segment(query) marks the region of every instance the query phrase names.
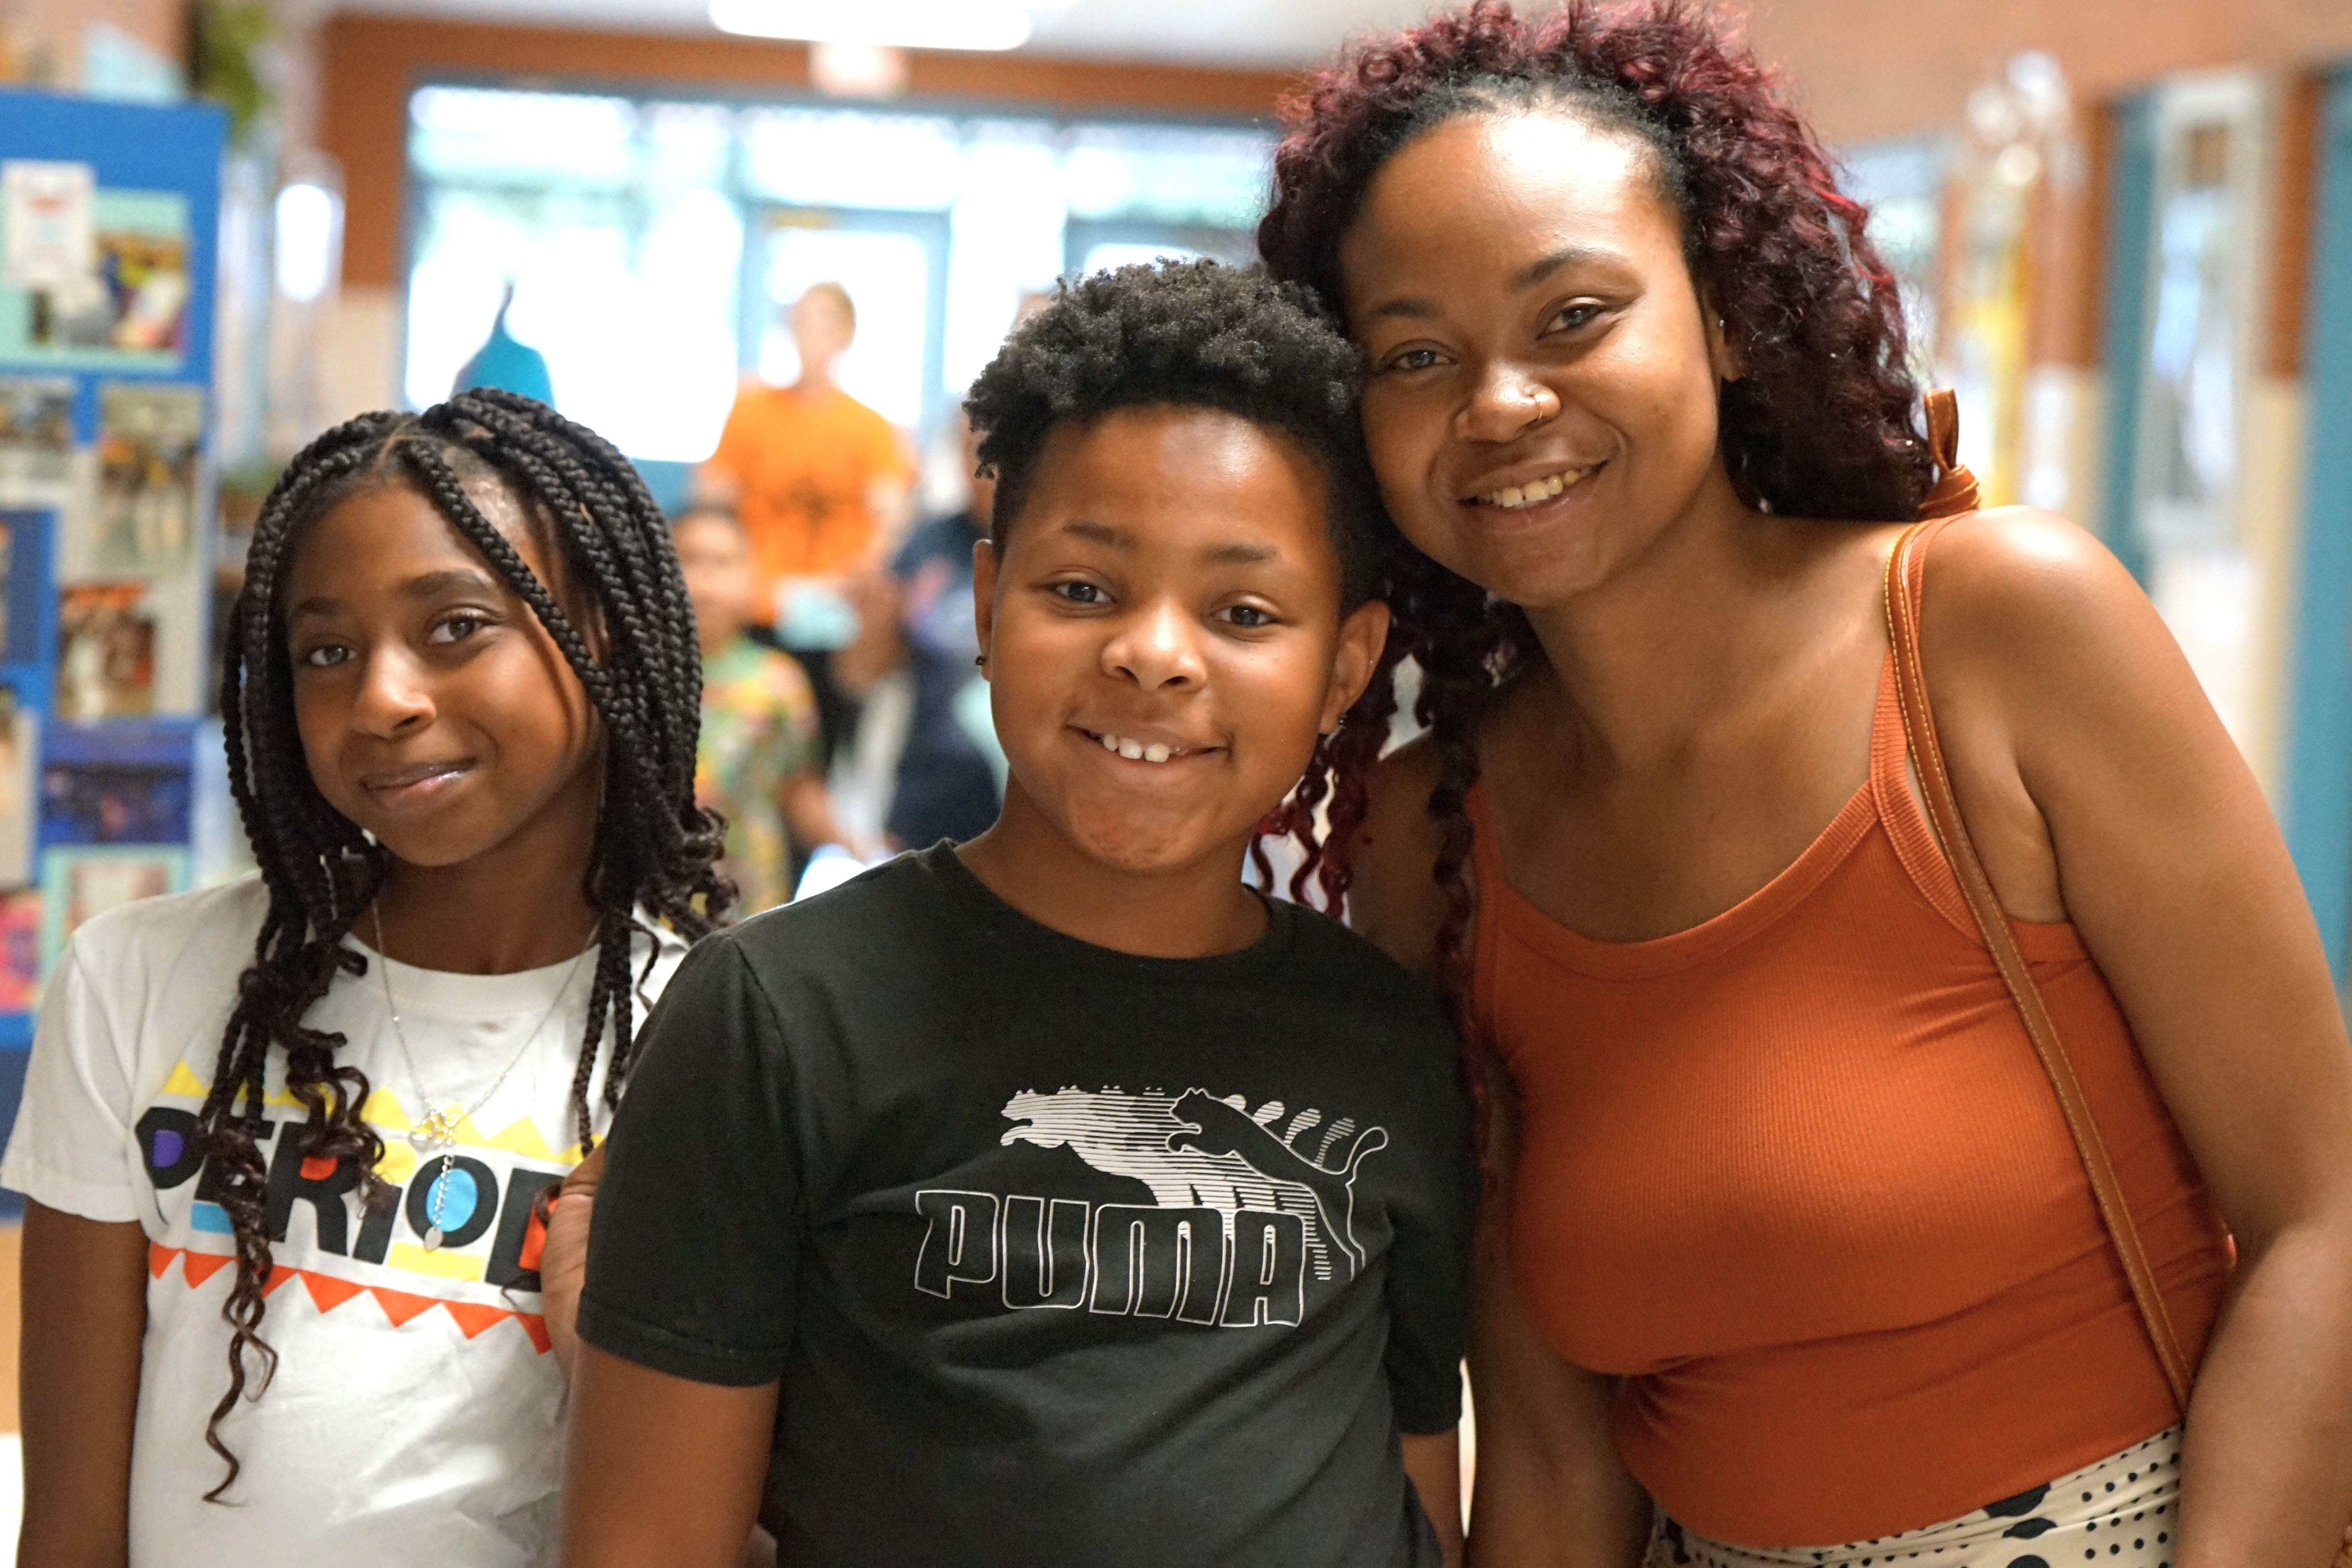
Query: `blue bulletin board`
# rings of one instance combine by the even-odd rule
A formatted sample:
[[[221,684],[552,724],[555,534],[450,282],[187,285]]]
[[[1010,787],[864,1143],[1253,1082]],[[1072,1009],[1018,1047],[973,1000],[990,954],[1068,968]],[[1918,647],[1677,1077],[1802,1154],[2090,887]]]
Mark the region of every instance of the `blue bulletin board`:
[[[227,117],[211,106],[162,107],[0,89],[0,1133],[12,1124],[39,983],[72,925],[124,898],[186,884],[194,738],[207,705],[214,498],[211,395],[220,174]]]
[[[29,1044],[31,1014],[41,977],[39,946],[38,779],[46,721],[53,691],[56,637],[53,512],[0,507],[0,1052]],[[0,1062],[0,1075],[5,1072],[19,1064]],[[7,1080],[0,1078],[0,1100],[5,1100]]]

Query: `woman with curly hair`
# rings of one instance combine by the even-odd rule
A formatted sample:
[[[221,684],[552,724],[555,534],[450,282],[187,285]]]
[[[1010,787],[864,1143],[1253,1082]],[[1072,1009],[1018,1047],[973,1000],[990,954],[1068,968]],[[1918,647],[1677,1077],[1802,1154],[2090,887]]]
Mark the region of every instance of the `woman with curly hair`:
[[[1395,956],[1446,980],[1478,1053],[1496,1061],[1494,1166],[1471,1354],[1481,1437],[1473,1555],[1487,1563],[1815,1563],[1934,1561],[1942,1568],[2324,1566],[2352,1508],[2352,1061],[2315,928],[2263,798],[2172,640],[2131,578],[2084,533],[2028,507],[1972,513],[1969,483],[1923,434],[1893,281],[1817,142],[1753,57],[1695,7],[1570,5],[1538,19],[1484,4],[1357,47],[1294,105],[1259,244],[1272,271],[1320,290],[1367,356],[1366,439],[1390,513],[1412,546],[1391,597],[1430,735],[1384,765],[1356,846],[1353,918]],[[2015,994],[2047,1005],[2088,1113],[2061,1101],[1994,954],[2013,946]],[[2136,1277],[2087,1172],[2100,1149],[2148,1266]],[[1350,718],[1377,727],[1394,700],[1384,674]],[[1899,679],[1888,631],[1925,612]]]

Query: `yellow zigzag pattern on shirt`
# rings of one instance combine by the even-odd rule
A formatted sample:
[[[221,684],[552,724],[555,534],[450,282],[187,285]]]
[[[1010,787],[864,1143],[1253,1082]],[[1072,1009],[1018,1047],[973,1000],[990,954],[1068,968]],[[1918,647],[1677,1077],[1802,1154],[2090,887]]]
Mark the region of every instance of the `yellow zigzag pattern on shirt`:
[[[584,1155],[577,1143],[559,1152],[551,1148],[535,1121],[521,1116],[494,1134],[483,1133],[469,1115],[459,1120],[454,1143],[460,1147],[494,1149],[538,1161],[566,1166],[577,1165]],[[404,1139],[416,1124],[393,1090],[380,1087],[373,1091],[360,1110],[362,1121],[387,1135],[385,1156],[377,1168],[388,1180],[404,1180],[416,1165],[417,1155]],[[183,1061],[176,1063],[161,1092],[202,1101],[210,1086]],[[265,1094],[264,1105],[300,1109],[299,1101],[281,1089]]]

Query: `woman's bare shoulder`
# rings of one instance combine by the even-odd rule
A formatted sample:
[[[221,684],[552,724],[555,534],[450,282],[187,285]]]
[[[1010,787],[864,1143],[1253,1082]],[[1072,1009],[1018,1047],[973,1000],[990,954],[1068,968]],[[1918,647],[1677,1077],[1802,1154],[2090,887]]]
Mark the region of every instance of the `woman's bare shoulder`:
[[[2203,696],[2177,644],[2139,583],[2096,537],[2062,517],[2032,507],[1990,508],[1954,525],[1939,537],[1927,562],[1920,633],[1940,716],[1948,700],[1958,719],[1970,707],[1986,707],[2000,716],[2000,728],[2023,751],[2040,750],[2037,741],[2063,749],[2087,710],[2120,705],[2178,719],[2182,704],[2202,710]]]
[[[1952,525],[1939,537],[1928,559],[1923,632],[1932,638],[1939,629],[1994,656],[2020,657],[2056,643],[2112,632],[2115,618],[2135,619],[2147,612],[2146,598],[2136,580],[2096,537],[2060,515],[2032,507],[2008,507],[1981,511]]]

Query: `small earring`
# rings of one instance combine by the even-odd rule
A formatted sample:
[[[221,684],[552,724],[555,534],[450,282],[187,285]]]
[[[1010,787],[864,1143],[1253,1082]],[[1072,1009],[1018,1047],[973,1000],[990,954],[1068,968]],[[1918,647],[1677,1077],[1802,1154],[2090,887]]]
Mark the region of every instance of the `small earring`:
[[[976,668],[984,668],[987,661],[987,656],[984,653],[976,655],[973,662]]]

